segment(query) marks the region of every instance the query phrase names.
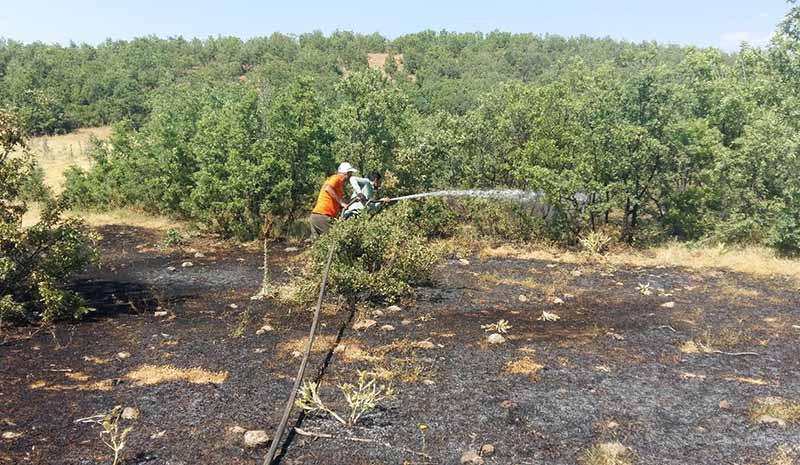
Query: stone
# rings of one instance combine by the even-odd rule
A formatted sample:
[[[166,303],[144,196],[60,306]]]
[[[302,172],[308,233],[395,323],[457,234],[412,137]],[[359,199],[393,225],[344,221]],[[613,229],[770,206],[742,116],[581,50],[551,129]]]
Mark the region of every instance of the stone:
[[[2,433],[2,438],[8,440],[13,440],[23,436],[23,433],[19,432],[9,431],[7,431]]]
[[[563,295],[563,299],[566,300],[570,300],[575,299],[575,295],[574,294],[566,293],[564,294]]]
[[[493,455],[495,451],[495,449],[494,445],[490,444],[485,444],[481,447],[480,452],[480,456],[485,457],[489,457]]]
[[[288,253],[295,252],[299,251],[299,249],[300,248],[291,246],[292,247],[286,247],[284,250],[284,252],[290,252]]]
[[[232,309],[238,309],[238,305],[234,303],[230,304],[227,306]]]
[[[554,297],[551,301],[554,305],[555,304],[559,305],[564,303],[564,300],[558,297]]]
[[[518,301],[522,303],[525,303],[529,301],[529,298],[525,295],[519,295],[518,297]]]
[[[606,425],[607,429],[612,430],[616,429],[619,425],[616,421],[612,420],[608,422],[607,423]]]
[[[663,308],[670,308],[670,309],[675,307],[675,302],[671,301],[669,302],[667,302],[660,305]]]
[[[125,407],[123,410],[121,415],[123,419],[130,420],[134,420],[138,419],[140,415],[140,411],[137,408],[133,407]]]
[[[207,256],[201,252],[197,252],[194,254],[194,258],[198,259],[200,258],[204,258]]]
[[[181,264],[182,269],[183,268],[189,268],[194,266],[194,264],[190,261],[186,261]]]
[[[402,309],[400,306],[396,305],[392,305],[386,308],[386,312],[393,313],[402,311]]]
[[[128,352],[120,352],[117,354],[117,358],[122,359],[122,360],[130,358],[131,354]]]
[[[401,325],[405,326],[409,325],[413,323],[413,321],[408,319],[405,319],[401,321]]]
[[[462,258],[458,260],[459,264],[466,266],[470,265],[470,261]]]
[[[169,266],[168,268],[167,266],[167,270],[171,272],[173,272],[177,271],[177,268],[173,266]]]
[[[383,311],[381,310],[374,310],[372,313],[373,317],[378,318],[382,317],[385,315]]]
[[[360,320],[356,322],[353,326],[353,329],[357,331],[362,331],[370,328],[376,324],[377,322],[374,320],[370,319],[366,319],[364,320]]]
[[[494,333],[489,336],[488,335],[487,341],[489,344],[493,344],[497,345],[502,344],[506,342],[506,339],[501,335],[497,333]]]
[[[260,447],[264,445],[269,442],[269,437],[264,430],[253,430],[245,432],[243,440],[245,447],[251,448],[255,448]]]
[[[257,335],[261,335],[267,332],[275,331],[274,330],[274,329],[271,325],[267,324],[265,324],[265,325],[258,329],[256,332]]]
[[[425,350],[430,350],[436,348],[435,344],[430,341],[425,340],[416,343],[416,347]]]
[[[732,408],[732,406],[729,401],[725,400],[721,400],[719,403],[719,408],[721,409],[728,410]]]
[[[164,311],[156,311],[155,313],[154,311],[154,316],[158,318],[167,316],[168,312]]]
[[[166,432],[166,430],[164,430],[159,432],[158,432],[151,435],[150,438],[151,440],[158,439],[164,436]]]
[[[380,327],[381,332],[382,331],[386,331],[387,332],[396,330],[395,329],[395,327],[387,324]]]
[[[228,431],[233,434],[237,434],[238,435],[243,434],[248,430],[240,426],[236,425],[228,428]]]
[[[483,465],[486,463],[483,459],[478,453],[473,450],[470,450],[461,455],[460,462],[463,465]]]

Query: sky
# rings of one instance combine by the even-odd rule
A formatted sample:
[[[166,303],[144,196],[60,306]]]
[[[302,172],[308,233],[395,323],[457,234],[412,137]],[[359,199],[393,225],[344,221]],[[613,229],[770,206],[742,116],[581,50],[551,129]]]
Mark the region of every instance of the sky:
[[[0,37],[26,42],[97,44],[107,39],[126,39],[148,35],[163,37],[206,38],[210,36],[236,36],[245,39],[277,32],[296,34],[318,30],[327,34],[336,30],[347,30],[367,34],[377,32],[389,38],[428,29],[464,32],[489,32],[494,30],[575,36],[609,37],[637,42],[654,40],[661,43],[718,47],[727,51],[737,50],[742,40],[756,46],[765,45],[789,7],[785,0],[639,0],[576,0],[536,1],[511,0],[459,1],[410,0],[394,1],[340,0],[251,1],[237,0],[152,1],[76,0],[0,0]]]

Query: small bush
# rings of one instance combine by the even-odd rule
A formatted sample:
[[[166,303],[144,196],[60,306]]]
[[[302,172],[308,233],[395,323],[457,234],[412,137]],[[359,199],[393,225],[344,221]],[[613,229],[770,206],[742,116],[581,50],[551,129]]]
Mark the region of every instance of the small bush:
[[[329,232],[315,243],[311,251],[312,261],[302,280],[301,293],[305,301],[312,301],[316,294],[330,246],[335,244],[336,252],[331,266],[329,280],[329,291],[351,298],[359,297],[375,301],[395,302],[402,297],[413,295],[413,286],[430,281],[432,269],[438,257],[426,244],[422,233],[410,220],[410,210],[399,204],[390,210],[374,216],[363,215],[357,219],[338,222]]]
[[[767,240],[767,244],[771,247],[775,248],[778,253],[785,256],[796,256],[800,255],[800,214],[797,208],[800,203],[800,192],[794,194],[778,214],[769,232]]]
[[[429,199],[407,205],[410,220],[413,221],[417,228],[421,231],[429,238],[446,238],[452,236],[456,231],[459,225],[459,215],[457,211],[445,201],[440,199]]]
[[[4,181],[0,186],[0,320],[9,319],[50,322],[67,317],[79,318],[90,310],[84,301],[74,293],[63,288],[70,275],[83,269],[95,260],[96,255],[91,236],[83,232],[81,223],[74,219],[63,219],[62,214],[67,205],[62,199],[45,201],[38,222],[27,228],[22,228],[21,219],[26,210],[25,194],[31,178],[37,170],[31,155],[24,151],[25,143],[23,128],[20,118],[8,112],[0,111],[0,178]],[[11,152],[21,147],[23,151],[13,156]]]

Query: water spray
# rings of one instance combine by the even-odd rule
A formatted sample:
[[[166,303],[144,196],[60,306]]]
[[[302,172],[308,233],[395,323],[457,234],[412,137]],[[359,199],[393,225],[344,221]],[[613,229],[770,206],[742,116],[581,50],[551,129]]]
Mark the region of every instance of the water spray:
[[[545,197],[545,193],[538,191],[526,191],[513,189],[499,190],[445,190],[414,194],[397,197],[389,199],[389,202],[417,199],[430,197],[434,198],[449,197],[465,197],[486,199],[499,200],[506,200],[521,203],[536,203],[542,201]]]

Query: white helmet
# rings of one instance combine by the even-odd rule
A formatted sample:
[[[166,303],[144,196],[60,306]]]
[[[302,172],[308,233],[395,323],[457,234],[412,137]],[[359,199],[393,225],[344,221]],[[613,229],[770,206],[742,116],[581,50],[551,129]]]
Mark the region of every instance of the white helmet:
[[[349,163],[347,162],[342,162],[339,166],[337,171],[342,174],[347,173],[354,173],[358,171]]]

